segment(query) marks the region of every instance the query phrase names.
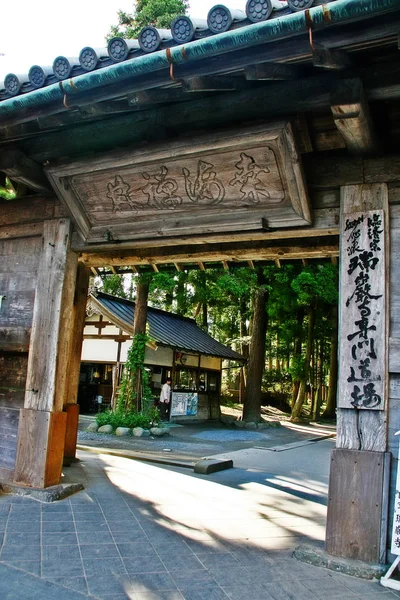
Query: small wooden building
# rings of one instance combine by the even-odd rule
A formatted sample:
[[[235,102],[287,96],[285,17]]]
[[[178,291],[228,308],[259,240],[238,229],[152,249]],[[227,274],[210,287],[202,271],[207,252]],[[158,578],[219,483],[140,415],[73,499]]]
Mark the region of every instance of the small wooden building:
[[[80,61],[58,56],[52,72],[35,65],[24,78],[10,73],[0,94],[0,186],[8,176],[18,192],[16,200],[0,202],[0,475],[26,486],[46,487],[60,480],[63,456],[74,457],[78,419],[77,396],[89,270],[182,270],[185,265],[248,264],[256,268],[266,262],[318,258],[340,260],[340,357],[337,448],[332,452],[326,547],[330,554],[384,563],[391,529],[387,508],[394,505],[397,457],[390,463],[395,444],[394,432],[400,429],[400,280],[400,58],[399,54],[400,0],[289,0],[283,11],[274,11],[270,0],[247,2],[246,13],[217,5],[200,25],[186,17],[176,20],[167,34],[148,27],[136,40],[111,40],[107,53],[86,47]]]
[[[161,310],[149,307],[147,316],[148,332],[150,339],[145,351],[145,362],[154,399],[159,399],[162,384],[172,376],[171,421],[188,421],[220,418],[220,401],[222,361],[232,361],[236,364],[243,364],[244,359],[241,355],[215,340],[198,326],[194,320]],[[135,303],[131,301],[100,292],[91,293],[88,301],[83,340],[78,398],[81,412],[98,410],[115,404],[117,391],[122,371],[132,339]]]

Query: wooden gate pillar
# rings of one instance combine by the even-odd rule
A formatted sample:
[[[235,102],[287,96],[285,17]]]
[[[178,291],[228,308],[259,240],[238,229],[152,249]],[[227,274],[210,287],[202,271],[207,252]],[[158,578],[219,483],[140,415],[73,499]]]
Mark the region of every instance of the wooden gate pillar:
[[[339,367],[337,433],[337,448],[332,451],[329,491],[326,549],[329,554],[376,563],[384,563],[386,559],[387,522],[390,455],[387,451],[388,374],[388,295],[389,233],[388,191],[386,184],[360,184],[341,188],[341,267],[340,274]]]
[[[59,483],[61,475],[66,427],[67,415],[63,410],[68,375],[67,371],[71,342],[71,326],[77,270],[77,255],[70,250],[70,219],[45,221],[42,242],[42,252],[38,272],[28,363],[24,407],[20,413],[16,462],[14,476],[14,482],[29,486],[42,488]]]
[[[79,406],[77,402],[81,357],[83,336],[86,312],[87,297],[90,272],[81,262],[78,266],[71,327],[71,340],[68,364],[68,374],[67,383],[65,388],[64,409],[67,413],[66,434],[65,438],[64,457],[67,461],[75,459],[77,441],[79,414]]]

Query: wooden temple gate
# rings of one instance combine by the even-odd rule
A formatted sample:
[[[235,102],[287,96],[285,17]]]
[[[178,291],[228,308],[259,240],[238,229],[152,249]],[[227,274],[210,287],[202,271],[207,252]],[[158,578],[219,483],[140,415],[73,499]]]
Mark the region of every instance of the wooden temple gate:
[[[390,483],[390,451],[394,449],[393,432],[400,429],[400,321],[398,317],[400,253],[396,246],[400,241],[400,157],[395,152],[400,136],[398,30],[400,22],[400,2],[386,0],[379,3],[341,0],[310,10],[299,33],[259,39],[242,48],[217,49],[218,61],[190,61],[190,43],[185,47],[187,64],[156,71],[153,81],[147,71],[135,80],[107,81],[90,93],[79,88],[90,77],[84,74],[63,84],[63,101],[34,92],[0,101],[0,172],[8,176],[20,193],[13,201],[0,200],[0,476],[25,486],[46,487],[59,482],[64,457],[75,456],[78,415],[76,401],[89,269],[103,268],[113,273],[126,266],[139,270],[182,269],[187,265],[229,264],[322,258],[335,260],[341,247],[340,314],[340,361],[337,447],[332,454],[326,548],[331,554],[377,562],[386,561]],[[342,23],[336,14],[335,5],[346,14]],[[127,62],[145,64],[146,56]]]

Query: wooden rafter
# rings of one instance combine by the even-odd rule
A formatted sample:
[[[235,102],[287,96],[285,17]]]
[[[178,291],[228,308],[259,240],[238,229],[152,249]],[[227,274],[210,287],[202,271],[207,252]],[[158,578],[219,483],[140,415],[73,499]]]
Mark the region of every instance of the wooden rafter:
[[[370,154],[376,151],[378,147],[377,139],[371,117],[368,103],[365,96],[362,83],[360,79],[350,79],[341,81],[337,86],[331,98],[331,109],[335,124],[343,137],[349,151],[353,154]]]
[[[350,58],[347,53],[341,50],[331,49],[326,48],[319,46],[313,46],[312,50],[313,64],[316,67],[333,70],[341,70],[352,66],[352,62]]]
[[[0,154],[0,171],[4,172],[8,177],[14,181],[25,185],[29,188],[42,193],[49,193],[51,189],[50,185],[43,171],[42,166],[24,154],[23,152],[15,150],[10,150]]]
[[[289,80],[298,78],[301,72],[298,67],[290,65],[267,62],[248,66],[245,69],[245,73],[246,79],[250,81],[265,80]]]

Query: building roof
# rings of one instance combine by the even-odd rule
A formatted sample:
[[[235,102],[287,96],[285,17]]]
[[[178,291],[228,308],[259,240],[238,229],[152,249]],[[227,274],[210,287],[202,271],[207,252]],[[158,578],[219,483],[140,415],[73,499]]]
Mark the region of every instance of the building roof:
[[[214,339],[197,325],[194,319],[184,317],[158,309],[148,307],[147,321],[149,328],[149,335],[158,345],[171,347],[181,351],[194,352],[210,356],[218,357],[229,360],[244,361],[243,356]],[[116,325],[128,333],[133,334],[134,310],[135,306],[134,302],[101,292],[90,295],[92,305]]]
[[[338,0],[322,3],[318,0],[291,0],[279,2],[275,0],[248,0],[245,11],[232,9],[222,5],[215,5],[203,20],[198,21],[185,16],[175,19],[169,31],[147,26],[141,31],[137,40],[111,39],[107,48],[99,49],[88,47],[83,48],[78,58],[56,56],[52,66],[33,65],[27,74],[21,76],[11,73],[6,76],[3,88],[0,92],[0,122],[23,122],[64,111],[73,111],[83,106],[118,98],[125,98],[132,93],[157,88],[179,88],[182,82],[189,82],[185,91],[199,92],[199,88],[190,84],[190,79],[200,76],[228,74],[237,75],[245,66],[263,63],[312,62],[312,53],[309,49],[328,42],[336,47],[361,48],[383,35],[369,31],[369,24],[375,25],[375,19],[388,16],[400,8],[399,0]],[[346,27],[362,26],[352,37]],[[246,76],[249,82],[260,79],[259,75],[253,73]],[[390,22],[384,22],[384,30],[391,35]],[[331,32],[341,30],[338,39],[332,39]],[[136,108],[137,98],[127,99],[134,104],[130,108]],[[307,35],[311,30],[316,37],[308,40]],[[279,72],[275,78],[279,80],[286,77]],[[290,43],[296,37],[296,44]]]

